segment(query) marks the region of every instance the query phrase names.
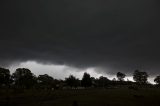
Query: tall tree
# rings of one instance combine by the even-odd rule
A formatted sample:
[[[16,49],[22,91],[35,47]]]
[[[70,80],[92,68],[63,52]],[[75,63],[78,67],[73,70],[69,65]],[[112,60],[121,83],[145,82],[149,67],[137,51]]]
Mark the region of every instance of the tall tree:
[[[69,85],[71,87],[75,87],[75,88],[80,84],[79,79],[78,80],[75,76],[71,75],[69,77],[65,79],[68,86]]]
[[[98,80],[98,85],[99,87],[103,87],[107,86],[110,80],[106,77],[100,76]]]
[[[126,75],[124,73],[118,72],[117,75],[118,80],[120,81],[124,81],[124,79]]]
[[[37,79],[39,87],[41,88],[45,88],[49,89],[55,87],[55,85],[53,77],[52,77],[47,74],[43,74],[45,75],[39,75]]]
[[[135,81],[140,84],[144,84],[147,83],[148,76],[147,72],[140,72],[139,70],[135,70],[134,75],[133,73],[133,77],[134,81]]]
[[[15,80],[15,85],[19,86],[17,87],[26,88],[30,88],[34,86],[35,83],[36,85],[36,77],[29,69],[23,68],[20,68],[16,69],[16,70],[12,75],[14,82]]]
[[[10,73],[9,69],[1,68],[0,69],[0,86],[5,85],[3,86],[9,85],[10,81]]]
[[[91,75],[85,72],[82,79],[81,83],[83,87],[90,87],[92,84],[92,80],[90,76]]]

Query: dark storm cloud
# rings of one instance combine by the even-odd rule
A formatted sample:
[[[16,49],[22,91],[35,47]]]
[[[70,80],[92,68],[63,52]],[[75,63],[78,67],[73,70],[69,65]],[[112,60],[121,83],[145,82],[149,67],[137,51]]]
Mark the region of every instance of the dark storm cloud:
[[[29,60],[33,60],[45,63],[64,64],[79,67],[100,67],[105,69],[109,69],[110,73],[113,73],[119,70],[126,72],[130,72],[137,68],[140,68],[148,70],[152,73],[159,73],[160,67],[160,52],[159,31],[160,25],[159,4],[159,0],[2,0],[0,6],[1,17],[0,24],[0,63],[3,65],[8,65],[16,62],[20,62]]]

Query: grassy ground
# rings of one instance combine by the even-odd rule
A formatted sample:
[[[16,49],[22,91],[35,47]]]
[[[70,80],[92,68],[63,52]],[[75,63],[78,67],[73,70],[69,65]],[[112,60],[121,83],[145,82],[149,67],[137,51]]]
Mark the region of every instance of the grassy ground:
[[[0,93],[0,106],[73,106],[73,101],[76,101],[78,105],[79,106],[160,106],[160,89],[140,89],[136,91],[135,90],[131,90],[126,88],[127,89],[98,89],[78,90],[65,90],[47,91],[29,90],[22,92],[24,91],[20,91],[14,92],[16,91],[10,91],[6,92],[1,90]]]

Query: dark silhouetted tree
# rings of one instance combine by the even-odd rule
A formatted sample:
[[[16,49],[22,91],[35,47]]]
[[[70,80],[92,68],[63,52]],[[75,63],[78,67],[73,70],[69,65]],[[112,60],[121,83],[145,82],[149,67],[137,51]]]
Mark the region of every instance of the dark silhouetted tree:
[[[79,86],[80,84],[79,78],[78,80],[75,76],[71,75],[69,77],[65,79],[68,86],[69,85],[71,87],[75,87],[75,88]]]
[[[135,81],[140,84],[146,84],[147,83],[148,75],[146,72],[140,72],[139,70],[135,70],[134,75],[133,73],[133,77],[134,81]]]
[[[45,75],[39,75],[37,79],[38,84],[40,88],[45,88],[50,89],[55,87],[55,83],[53,78],[47,74],[43,74]]]
[[[100,76],[98,80],[98,85],[99,87],[103,87],[108,86],[110,80],[106,77]]]
[[[15,83],[15,85],[21,88],[29,88],[33,87],[36,83],[36,77],[29,69],[23,68],[20,68],[16,69],[16,70],[12,75],[12,77]]]
[[[91,77],[91,80],[92,84],[94,87],[98,87],[98,79],[94,78],[96,77]]]
[[[118,72],[117,75],[118,80],[120,81],[124,81],[124,79],[126,75],[124,73]]]
[[[0,69],[0,86],[5,85],[3,86],[8,86],[10,82],[10,73],[9,69],[1,68]]]
[[[116,78],[113,78],[112,80],[113,82],[117,81]]]
[[[90,87],[92,84],[92,80],[90,76],[91,75],[85,72],[82,79],[81,83],[83,87]]]
[[[160,76],[156,76],[156,78],[154,80],[155,83],[159,85],[160,85]]]

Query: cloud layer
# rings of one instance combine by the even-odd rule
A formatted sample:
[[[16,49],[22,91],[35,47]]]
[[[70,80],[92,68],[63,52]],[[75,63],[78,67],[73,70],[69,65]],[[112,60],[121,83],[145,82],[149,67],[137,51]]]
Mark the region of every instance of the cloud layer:
[[[40,62],[44,64],[63,64],[75,67],[83,68],[92,67],[96,67],[103,68],[104,71],[109,69],[109,73],[113,73],[117,71],[130,72],[138,68],[148,70],[150,73],[155,74],[159,73],[160,67],[160,52],[159,31],[160,25],[159,4],[159,0],[125,0],[13,0],[2,0],[0,8],[1,15],[0,26],[0,64],[4,66],[19,62],[28,61],[28,60]]]

